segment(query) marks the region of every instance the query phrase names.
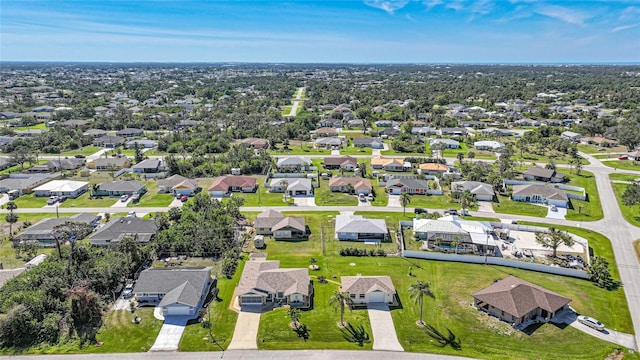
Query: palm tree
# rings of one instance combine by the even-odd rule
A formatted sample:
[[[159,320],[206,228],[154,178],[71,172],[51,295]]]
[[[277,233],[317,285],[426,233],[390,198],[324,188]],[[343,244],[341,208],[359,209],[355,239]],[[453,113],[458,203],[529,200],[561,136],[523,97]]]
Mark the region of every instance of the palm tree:
[[[435,298],[434,294],[432,293],[430,288],[430,284],[421,280],[417,280],[414,284],[410,285],[409,289],[410,293],[410,298],[415,298],[415,303],[418,303],[420,307],[420,318],[418,324],[422,326],[424,325],[423,318],[423,304],[424,296],[428,296],[432,298]]]
[[[18,221],[18,216],[13,212],[19,207],[13,201],[9,201],[6,205],[6,209],[10,211],[10,215],[9,213],[5,218],[5,220],[9,223],[10,233],[9,233],[11,238],[13,236],[12,229],[12,224]]]
[[[94,182],[91,186],[92,191],[92,195],[95,196],[97,195],[99,188],[99,184],[95,183]]]
[[[344,314],[345,306],[351,306],[353,303],[350,293],[347,291],[343,291],[335,290],[333,296],[329,300],[329,304],[332,305],[335,303],[334,308],[336,309],[340,308],[340,321],[339,325],[344,326],[345,324],[343,320]]]
[[[462,164],[464,157],[464,153],[462,152],[458,152],[457,154],[457,158],[460,164]]]
[[[407,192],[402,192],[399,199],[400,201],[400,203],[403,207],[403,215],[406,215],[406,209],[407,205],[409,205],[411,201],[410,194]]]
[[[300,326],[299,322],[301,315],[300,310],[296,308],[289,308],[287,316],[289,317],[296,329]]]
[[[476,153],[475,155],[475,152],[471,151],[469,151],[467,155],[468,158],[472,161],[475,157]]]
[[[346,192],[349,194],[353,194],[355,191],[354,186],[351,184],[347,184],[346,187]]]
[[[466,210],[468,206],[471,206],[477,203],[477,199],[469,190],[465,190],[465,191],[460,193],[460,202],[462,210],[462,215],[466,215]]]
[[[287,189],[289,185],[289,184],[288,180],[285,179],[280,182],[280,187],[283,188],[283,198],[286,203],[287,200]]]

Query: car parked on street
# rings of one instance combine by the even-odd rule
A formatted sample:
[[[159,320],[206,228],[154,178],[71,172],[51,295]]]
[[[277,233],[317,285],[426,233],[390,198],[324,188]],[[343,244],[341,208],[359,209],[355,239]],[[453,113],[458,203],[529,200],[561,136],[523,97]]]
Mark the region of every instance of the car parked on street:
[[[415,214],[426,214],[429,212],[425,209],[421,208],[415,208],[414,211]]]
[[[618,160],[628,160],[629,156],[628,158],[628,155],[624,154],[626,155],[620,155],[618,158]]]
[[[585,316],[578,316],[578,321],[583,324],[599,331],[603,331],[605,328],[604,324],[603,324],[597,320],[596,319]]]

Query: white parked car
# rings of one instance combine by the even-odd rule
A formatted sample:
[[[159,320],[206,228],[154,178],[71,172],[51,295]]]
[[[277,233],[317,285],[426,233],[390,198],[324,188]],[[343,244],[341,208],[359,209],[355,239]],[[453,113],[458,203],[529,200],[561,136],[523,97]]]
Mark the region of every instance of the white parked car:
[[[557,210],[557,209],[556,205],[551,205],[550,208],[551,211],[556,212]]]
[[[596,319],[585,316],[578,316],[578,321],[583,324],[599,331],[603,331],[605,328],[604,324],[603,324],[597,320]]]
[[[122,203],[123,202],[126,202],[128,200],[129,196],[130,195],[125,195],[127,194],[123,195],[122,195],[120,199]]]

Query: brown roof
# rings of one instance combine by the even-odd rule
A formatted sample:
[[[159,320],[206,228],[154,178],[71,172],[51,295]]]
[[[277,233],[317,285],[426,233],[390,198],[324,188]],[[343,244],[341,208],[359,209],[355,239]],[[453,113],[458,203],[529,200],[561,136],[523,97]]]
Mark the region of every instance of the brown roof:
[[[389,276],[341,276],[341,282],[342,290],[347,291],[352,294],[364,294],[376,291],[381,291],[390,294],[395,294],[396,292],[395,288]]]
[[[342,166],[347,165],[345,164],[350,163],[356,166],[357,164],[357,159],[354,158],[350,156],[341,156],[337,157],[326,157],[324,158],[324,162],[325,166],[338,166],[336,165]]]
[[[433,171],[438,171],[445,172],[449,170],[448,166],[444,164],[434,163],[424,163],[419,165],[420,170]]]
[[[271,228],[283,219],[284,215],[278,211],[272,209],[268,209],[257,216],[254,222],[254,228]]]
[[[377,156],[379,157],[373,157],[371,160],[371,165],[377,165],[384,166],[389,163],[393,161],[393,159],[386,158],[381,156]]]
[[[276,231],[288,227],[290,227],[303,232],[306,230],[304,217],[285,217],[272,227],[271,231]]]
[[[315,133],[335,134],[337,134],[337,130],[335,128],[327,127],[323,127],[325,128],[320,128],[316,130],[315,129]]]
[[[551,312],[555,312],[571,301],[570,299],[520,279],[513,276],[509,276],[472,295],[475,298],[516,317],[521,317],[538,308]]]
[[[300,293],[304,295],[309,295],[309,285],[310,281],[308,273],[308,269],[300,268],[279,268],[280,262],[276,260],[267,260],[263,261],[257,260],[246,262],[236,293],[239,296],[249,293],[260,293],[264,294],[271,293],[283,292],[285,296],[295,293]]]
[[[372,186],[370,180],[365,178],[357,177],[335,177],[329,180],[329,186],[331,187],[336,186],[341,187],[350,184],[354,187],[354,190],[359,190],[364,189],[371,190]]]
[[[255,138],[245,138],[247,139],[242,139],[240,142],[251,145],[256,148],[266,148],[268,144],[269,143],[267,139]]]
[[[227,191],[231,187],[254,187],[256,184],[256,179],[251,177],[241,176],[224,176],[215,180],[213,184],[209,187],[208,191]]]

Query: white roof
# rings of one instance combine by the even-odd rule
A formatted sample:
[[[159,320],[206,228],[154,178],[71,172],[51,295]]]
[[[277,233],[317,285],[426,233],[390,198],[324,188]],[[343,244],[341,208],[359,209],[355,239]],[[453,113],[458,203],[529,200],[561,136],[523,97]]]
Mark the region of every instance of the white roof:
[[[75,181],[67,180],[53,180],[34,189],[34,191],[43,191],[66,192],[72,192],[77,190],[89,184],[88,182]]]
[[[474,146],[477,147],[477,146],[490,147],[494,149],[504,147],[506,146],[504,144],[500,142],[494,141],[482,140],[484,141],[480,141],[474,142]]]
[[[352,215],[344,214],[336,216],[335,227],[335,232],[352,233],[386,234],[388,232],[385,220],[381,219],[367,219],[358,215]]]

